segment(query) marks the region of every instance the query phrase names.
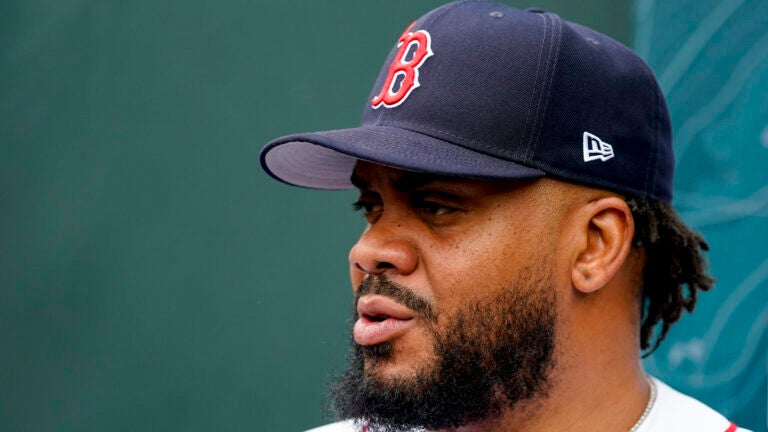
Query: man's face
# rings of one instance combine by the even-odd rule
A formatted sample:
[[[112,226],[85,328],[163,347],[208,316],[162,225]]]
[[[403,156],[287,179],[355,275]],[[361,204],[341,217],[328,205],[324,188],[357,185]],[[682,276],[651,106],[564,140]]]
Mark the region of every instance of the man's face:
[[[355,348],[350,369],[335,388],[336,408],[343,417],[366,418],[389,426],[444,428],[489,418],[522,400],[535,398],[545,392],[548,373],[552,369],[557,311],[556,288],[564,276],[557,274],[557,245],[563,209],[552,196],[550,179],[525,182],[462,180],[416,174],[367,163],[358,163],[353,179],[360,190],[359,205],[369,225],[350,253],[351,279],[356,292]]]

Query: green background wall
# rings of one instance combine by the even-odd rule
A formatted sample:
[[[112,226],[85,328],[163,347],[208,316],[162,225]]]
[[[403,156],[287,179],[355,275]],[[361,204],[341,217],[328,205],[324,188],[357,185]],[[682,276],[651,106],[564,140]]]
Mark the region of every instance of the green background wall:
[[[409,22],[441,2],[328,1],[184,1],[9,0],[0,3],[0,338],[0,431],[254,430],[297,431],[324,422],[323,387],[330,373],[343,368],[351,306],[345,254],[364,224],[351,210],[352,194],[314,192],[287,187],[270,180],[258,168],[258,151],[263,142],[285,133],[355,125],[374,78],[388,50]],[[629,44],[632,31],[629,1],[549,1],[534,4],[592,26]],[[507,3],[526,8],[535,3],[520,1]]]

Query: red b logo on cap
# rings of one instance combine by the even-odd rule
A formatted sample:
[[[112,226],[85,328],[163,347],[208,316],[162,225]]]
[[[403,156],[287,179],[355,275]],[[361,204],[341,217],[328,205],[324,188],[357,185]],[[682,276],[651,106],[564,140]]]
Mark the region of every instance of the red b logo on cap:
[[[427,58],[432,55],[430,34],[423,29],[412,33],[408,32],[413,26],[415,22],[408,27],[400,38],[397,45],[399,49],[390,67],[380,93],[371,100],[372,107],[376,109],[383,105],[388,108],[392,108],[401,104],[415,88],[419,87],[419,68]],[[405,59],[410,51],[414,51],[409,61]],[[395,92],[393,88],[399,80],[399,86]]]

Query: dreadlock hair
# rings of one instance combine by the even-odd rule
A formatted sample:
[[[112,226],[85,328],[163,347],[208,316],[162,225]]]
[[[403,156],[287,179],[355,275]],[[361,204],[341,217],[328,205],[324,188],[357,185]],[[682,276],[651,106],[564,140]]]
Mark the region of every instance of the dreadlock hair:
[[[633,247],[645,249],[645,262],[642,281],[640,347],[645,351],[644,358],[650,356],[665,338],[671,325],[678,321],[684,311],[692,312],[696,303],[698,291],[709,291],[715,282],[707,273],[707,264],[703,252],[709,250],[709,246],[701,235],[688,228],[670,205],[660,201],[643,197],[631,196],[626,200],[631,210],[635,225]],[[658,334],[654,335],[660,324]]]

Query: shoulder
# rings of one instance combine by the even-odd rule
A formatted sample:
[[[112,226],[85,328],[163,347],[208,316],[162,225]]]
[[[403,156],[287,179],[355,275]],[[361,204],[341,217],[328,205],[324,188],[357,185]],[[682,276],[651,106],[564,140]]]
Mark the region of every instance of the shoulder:
[[[686,431],[707,432],[750,432],[744,429],[738,428],[722,415],[700,401],[679,392],[657,379],[652,378],[657,390],[656,400],[653,407],[645,421],[643,427],[637,431],[660,432]]]
[[[356,424],[352,421],[342,421],[322,426],[306,431],[307,432],[355,432],[360,431]]]

